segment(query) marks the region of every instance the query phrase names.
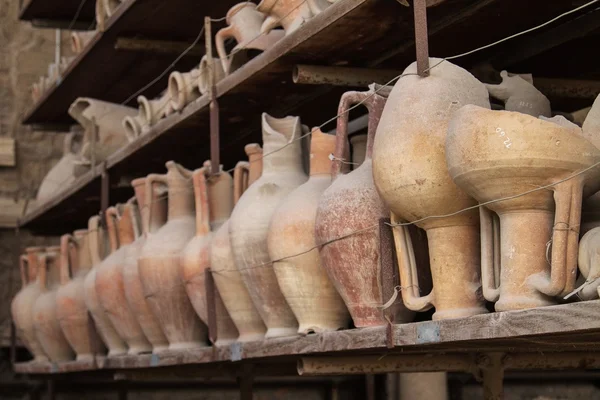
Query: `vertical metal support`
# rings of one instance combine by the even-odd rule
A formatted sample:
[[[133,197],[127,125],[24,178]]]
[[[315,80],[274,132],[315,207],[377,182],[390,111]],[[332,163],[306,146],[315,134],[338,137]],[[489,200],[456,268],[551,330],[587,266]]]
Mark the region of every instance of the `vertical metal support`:
[[[16,352],[16,328],[12,317],[12,313],[10,313],[10,359],[11,365],[14,371],[14,366],[16,362],[17,357]],[[15,229],[15,240],[16,242],[14,252],[14,258],[13,265],[20,269],[20,258],[21,248],[20,235],[19,222],[18,220]],[[13,283],[14,281],[14,272],[12,267],[9,271],[9,295],[13,296],[14,287]]]
[[[127,400],[128,396],[128,390],[126,385],[124,381],[123,384],[119,386],[118,391],[118,400]]]
[[[103,226],[106,227],[105,214],[106,211],[109,206],[110,198],[109,194],[110,186],[110,177],[106,167],[107,165],[106,161],[102,163],[101,182],[101,219],[103,222]]]
[[[61,58],[61,29],[55,29],[55,62],[58,69],[60,64]]]
[[[242,372],[238,380],[240,388],[240,400],[253,400],[253,384],[252,365],[248,364],[242,365]]]
[[[371,374],[367,374],[366,376],[365,374],[365,380],[366,400],[376,400],[375,385],[375,375]]]
[[[215,286],[211,270],[212,269],[208,268],[204,271],[205,275],[205,284],[206,302],[207,308],[209,339],[213,344],[216,343],[217,337],[217,330],[216,307],[216,303],[215,299],[216,295]]]
[[[210,96],[211,100],[210,105],[210,139],[211,161],[211,168],[212,174],[218,174],[220,170],[220,137],[219,114],[219,107],[217,99],[214,61],[212,47],[212,36],[211,21],[210,17],[205,17],[205,39],[206,53],[210,75]]]
[[[98,127],[96,123],[95,117],[92,117],[89,125],[84,127],[88,136],[88,141],[89,139],[91,150],[90,148],[91,158],[90,162],[91,164],[91,169],[92,173],[95,173],[96,163],[96,145],[98,138]]]
[[[417,65],[418,74],[423,77],[429,76],[429,59],[428,38],[427,15],[427,11],[426,0],[413,0],[415,32],[415,38]]]
[[[503,361],[504,357],[504,353],[489,353],[484,355],[480,355],[476,361],[477,365],[481,372],[481,378],[483,382],[484,396],[484,400],[501,400],[504,398],[503,393],[504,365]]]
[[[50,379],[48,380],[47,381],[47,400],[55,400],[56,398],[55,384],[54,380]]]

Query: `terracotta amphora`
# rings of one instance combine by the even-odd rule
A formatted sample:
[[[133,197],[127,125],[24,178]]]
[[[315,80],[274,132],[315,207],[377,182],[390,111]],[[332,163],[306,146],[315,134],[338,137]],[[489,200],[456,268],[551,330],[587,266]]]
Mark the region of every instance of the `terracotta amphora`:
[[[308,20],[321,12],[329,6],[329,2],[325,0],[263,0],[257,5],[257,10],[268,15],[261,28],[261,32],[265,33],[269,32],[274,28],[281,26],[285,31],[286,36],[293,32],[301,26]]]
[[[211,269],[215,285],[229,314],[239,333],[238,341],[245,342],[263,339],[267,329],[254,305],[234,260],[229,233],[229,219],[216,232],[211,243],[210,255],[211,261]],[[258,144],[249,144],[244,148],[249,158],[249,162],[239,162],[234,171],[233,205],[236,205],[243,192],[260,177],[262,170],[262,150]]]
[[[207,325],[209,324],[205,273],[207,268],[211,268],[210,259],[211,243],[214,237],[214,231],[220,228],[227,219],[233,207],[232,196],[232,176],[225,172],[210,176],[210,161],[202,168],[194,171],[193,180],[196,209],[196,235],[187,245],[183,251],[181,259],[181,274],[189,297],[196,312],[202,321]],[[239,334],[224,305],[218,291],[214,291],[216,326],[216,345],[222,345],[235,341]]]
[[[63,147],[63,156],[50,170],[43,179],[40,185],[37,193],[36,200],[41,203],[49,200],[66,187],[70,186],[75,179],[74,168],[76,163],[79,158],[73,151],[73,145],[74,133],[70,132],[65,135]]]
[[[159,228],[165,224],[167,215],[167,201],[162,197],[166,197],[166,189],[164,185],[159,183],[154,183],[151,192],[152,198],[149,203],[146,199],[145,186],[146,178],[139,178],[132,181],[132,185],[134,189],[137,206],[131,200],[127,203],[131,208],[131,214],[133,218],[133,224],[136,240],[126,247],[121,270],[127,303],[131,311],[137,318],[139,324],[145,336],[151,344],[153,353],[157,353],[167,349],[169,344],[157,318],[152,312],[147,300],[144,295],[138,268],[138,258],[145,242],[147,234],[155,233]],[[150,213],[152,218],[140,218],[139,213],[143,215]],[[140,223],[142,227],[142,234],[139,235]],[[152,211],[148,210],[151,203]]]
[[[93,156],[96,162],[102,161],[129,142],[122,123],[123,119],[128,116],[132,117],[136,115],[137,110],[133,108],[89,98],[79,98],[71,104],[68,112],[75,120],[85,128],[85,135],[84,144],[80,154],[82,162],[90,163]]]
[[[177,111],[180,111],[184,109],[186,105],[196,100],[201,94],[197,85],[197,81],[199,76],[199,68],[195,68],[190,71],[184,73],[176,71],[169,76],[167,92],[168,91],[172,108]]]
[[[315,220],[320,197],[331,183],[331,163],[330,156],[334,151],[336,136],[326,134],[315,128],[311,136],[310,167],[310,176],[307,182],[301,185],[285,198],[274,213],[269,227],[268,244],[269,252],[280,288],[299,323],[298,333],[305,335],[310,333],[339,330],[346,327],[350,319],[348,311],[342,299],[329,279],[326,271],[322,265],[315,237]]]
[[[320,198],[316,216],[315,232],[317,244],[322,244],[320,250],[321,261],[333,284],[345,302],[356,327],[381,326],[387,323],[381,306],[389,300],[383,297],[381,267],[380,232],[379,221],[389,217],[389,211],[378,196],[373,183],[371,151],[374,136],[386,99],[372,88],[365,92],[347,92],[340,98],[336,136],[336,146],[331,171],[333,181]],[[353,104],[362,103],[369,111],[368,137],[366,156],[362,164],[346,175],[342,173],[347,161],[347,150],[348,110]],[[411,321],[414,315],[403,306],[401,299],[397,299],[390,310],[396,323]]]
[[[152,346],[145,336],[135,314],[131,310],[128,305],[125,293],[125,286],[122,271],[128,246],[135,240],[134,226],[134,211],[132,203],[125,205],[118,204],[114,207],[109,207],[106,211],[106,217],[110,246],[110,253],[96,268],[96,275],[95,286],[97,295],[101,305],[118,334],[128,345],[128,354],[138,354],[152,351]]]
[[[299,139],[302,134],[302,128],[299,117],[274,118],[263,112],[262,120],[264,152],[262,176],[249,187],[240,198],[232,214],[229,227],[231,243],[235,261],[254,304],[257,308],[267,328],[266,337],[290,336],[297,334],[298,324],[279,287],[268,252],[267,241],[268,228],[272,216],[277,207],[286,196],[308,179],[303,169],[302,144]]]
[[[221,60],[213,57],[212,64],[212,69],[209,64],[209,60],[205,54],[202,58],[198,68],[199,71],[198,74],[197,86],[200,93],[203,94],[210,92],[211,78],[211,71],[215,70],[214,71],[214,81],[215,85],[226,76]]]
[[[45,353],[51,361],[56,362],[74,360],[75,354],[66,339],[61,329],[57,316],[56,292],[60,284],[60,276],[61,246],[53,246],[47,247],[41,255],[37,279],[41,289],[41,293],[37,298],[33,307],[33,322],[35,334]]]
[[[95,37],[98,31],[71,31],[71,49],[74,54],[78,54],[82,52],[90,41]]]
[[[37,279],[38,271],[40,267],[40,254],[44,251],[44,247],[27,247],[24,254],[19,257],[19,264],[22,287],[20,291],[16,294],[11,304],[11,311],[12,317],[16,330],[16,335],[33,356],[33,362],[46,362],[48,359],[40,343],[35,334],[33,316],[33,307],[37,299],[42,292],[40,283]]]
[[[77,355],[76,359],[91,361],[95,356],[104,354],[106,349],[89,314],[85,303],[84,286],[84,280],[92,265],[89,244],[88,230],[76,230],[72,235],[68,234],[61,236],[61,254],[60,279],[61,285],[58,289],[56,296],[58,320],[66,339]]]
[[[551,108],[549,100],[530,82],[518,75],[511,75],[506,71],[501,72],[502,83],[497,85],[487,84],[485,85],[490,95],[504,102],[506,111],[514,111],[530,115],[536,117],[543,116],[548,117],[552,116]]]
[[[138,260],[138,267],[143,289],[151,310],[158,319],[169,342],[169,350],[198,347],[206,345],[207,330],[196,314],[186,292],[180,273],[180,258],[182,251],[195,234],[195,209],[192,185],[192,172],[170,160],[166,165],[168,171],[165,175],[153,174],[146,176],[146,200],[152,199],[152,188],[155,181],[164,184],[168,187],[168,219],[165,225],[153,233],[148,233]],[[152,218],[152,204],[148,204],[149,213],[144,215],[147,226]]]
[[[405,76],[396,83],[389,97],[378,128],[373,150],[373,175],[378,192],[390,209],[393,223],[416,221],[416,225],[427,232],[433,289],[428,295],[422,297],[418,285],[418,272],[414,260],[411,238],[407,234],[407,227],[396,226],[393,230],[399,265],[403,299],[406,306],[415,311],[424,311],[435,306],[434,319],[441,319],[463,317],[487,312],[481,291],[479,247],[479,216],[475,208],[465,212],[456,213],[466,208],[476,206],[476,202],[453,182],[447,170],[445,152],[446,134],[450,120],[456,111],[465,104],[475,104],[490,108],[486,87],[467,71],[449,62],[431,58],[430,65],[436,65],[425,79],[416,75],[416,63],[411,64],[404,72]]]
[[[249,1],[237,4],[231,8],[226,15],[226,21],[228,26],[218,31],[215,37],[216,48],[221,61],[224,72],[228,75],[244,63],[245,57],[240,60],[238,54],[243,50],[253,50],[264,51],[273,45],[284,36],[283,30],[273,30],[268,32],[261,32],[261,27],[265,20],[265,15],[257,10],[257,6]],[[230,38],[236,39],[237,44],[232,50],[230,54],[226,54],[225,41]]]
[[[495,308],[500,311],[530,308],[554,304],[554,296],[565,296],[574,290],[577,270],[578,245],[582,198],[598,190],[600,186],[600,168],[588,169],[600,161],[600,150],[583,137],[581,129],[575,125],[542,120],[522,113],[489,110],[469,105],[456,112],[448,130],[446,145],[446,156],[450,174],[458,185],[485,206],[480,207],[481,223],[481,258],[484,295],[490,301],[496,301]],[[494,216],[489,210],[493,211],[499,218],[499,225]],[[542,186],[543,190],[531,191]]]
[[[88,226],[88,244],[90,253],[92,269],[88,273],[84,280],[84,298],[86,306],[94,321],[97,331],[108,350],[108,356],[115,356],[127,354],[128,349],[124,340],[120,337],[101,304],[96,291],[96,274],[97,268],[102,262],[108,248],[106,235],[106,231],[100,227],[100,216],[94,216],[89,219]]]

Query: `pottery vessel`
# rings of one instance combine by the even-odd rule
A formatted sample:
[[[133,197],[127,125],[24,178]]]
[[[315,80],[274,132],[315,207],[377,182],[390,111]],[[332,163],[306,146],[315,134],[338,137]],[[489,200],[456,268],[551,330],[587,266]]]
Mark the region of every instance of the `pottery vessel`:
[[[552,116],[551,108],[549,100],[530,82],[518,75],[511,75],[506,71],[501,72],[502,83],[497,85],[485,84],[489,94],[493,97],[503,101],[505,104],[505,110],[510,111],[515,111],[537,117],[541,116],[548,117]]]
[[[70,186],[75,179],[74,168],[79,157],[73,153],[73,145],[74,133],[70,132],[65,135],[63,147],[63,155],[56,165],[53,166],[43,179],[40,185],[37,193],[36,200],[40,203],[47,201],[66,187]]]
[[[352,169],[356,169],[363,163],[366,156],[368,134],[357,134],[350,137]]]
[[[257,5],[257,10],[267,15],[267,17],[263,23],[261,28],[261,32],[266,33],[279,26],[283,27],[286,35],[291,33],[300,27],[308,20],[321,12],[331,4],[325,0],[263,0]]]
[[[266,337],[290,336],[297,334],[298,324],[278,285],[267,247],[267,237],[270,220],[277,207],[286,196],[307,180],[302,164],[302,145],[298,138],[303,134],[299,117],[274,118],[263,112],[262,120],[264,151],[268,156],[263,159],[263,175],[249,187],[240,198],[232,214],[229,225],[230,238],[235,262],[253,302],[267,327]]]
[[[348,309],[356,327],[380,326],[387,324],[382,307],[387,300],[383,298],[380,241],[379,221],[389,217],[389,211],[378,196],[373,183],[371,152],[373,140],[386,99],[371,89],[365,92],[347,92],[340,98],[336,136],[336,144],[331,171],[333,181],[320,198],[316,216],[315,234],[317,243],[321,244],[320,253],[323,266]],[[369,117],[367,150],[364,162],[350,173],[345,174],[341,173],[346,165],[347,143],[348,108],[361,102],[369,110]],[[413,314],[404,307],[401,300],[397,298],[390,311],[396,323],[406,322],[412,319]]]
[[[586,114],[585,118],[582,125],[582,132],[584,137],[598,148],[600,148],[600,96],[598,96]],[[581,233],[584,234],[588,231],[596,227],[600,226],[600,191],[584,199],[582,211],[582,220]]]
[[[82,161],[89,164],[94,156],[96,162],[102,161],[125,145],[128,141],[125,129],[122,123],[123,119],[128,116],[132,117],[136,115],[136,110],[133,108],[89,98],[79,98],[73,102],[69,108],[69,114],[80,124],[85,128],[85,136],[83,148],[80,154]]]
[[[497,311],[532,308],[557,303],[552,297],[568,295],[575,287],[582,198],[598,190],[600,184],[600,168],[589,168],[600,161],[600,150],[583,137],[581,129],[573,124],[556,123],[515,112],[493,111],[470,105],[457,110],[449,127],[446,145],[446,156],[450,174],[458,185],[486,207],[480,207],[481,223],[481,258],[484,295],[490,301],[496,301],[495,307]],[[585,173],[571,177],[584,169],[589,169]],[[499,217],[499,223],[494,221],[495,216],[490,210]],[[532,192],[531,188],[545,188]],[[494,201],[501,198],[509,198],[501,201]]]
[[[153,233],[148,233],[138,260],[139,272],[145,296],[152,311],[159,321],[164,333],[168,340],[170,350],[198,347],[206,344],[207,329],[197,316],[186,293],[185,287],[180,275],[180,259],[182,251],[195,234],[195,218],[194,199],[191,183],[192,173],[174,162],[170,161],[166,164],[168,171],[165,175],[152,174],[146,177],[146,199],[152,199],[152,187],[155,182],[162,183],[168,187],[168,219],[165,225]],[[145,216],[147,226],[152,218],[152,203],[147,206],[150,212]]]
[[[93,39],[98,32],[94,30],[95,31],[71,31],[71,49],[73,53],[78,54],[82,52],[90,41]]]
[[[415,311],[424,311],[432,307],[436,309],[433,319],[442,319],[464,317],[487,312],[481,288],[480,267],[479,217],[475,201],[453,182],[446,165],[445,144],[449,121],[458,109],[468,103],[490,108],[487,91],[484,85],[465,70],[449,62],[431,58],[430,65],[436,65],[424,79],[416,74],[416,63],[411,64],[404,72],[405,76],[396,83],[389,97],[378,128],[373,150],[373,175],[377,191],[390,209],[393,223],[412,222],[427,232],[433,289],[428,295],[421,296],[411,240],[406,226],[396,226],[393,230],[399,265],[403,299],[406,306]],[[474,208],[460,213],[456,212],[470,207]]]
[[[145,121],[143,117],[139,114],[132,117],[131,116],[127,116],[123,119],[122,123],[125,130],[126,137],[130,142],[134,140],[142,134]]]
[[[287,196],[274,213],[269,227],[268,242],[269,253],[280,288],[299,323],[298,333],[303,334],[333,331],[347,327],[350,317],[348,311],[342,299],[331,282],[322,264],[315,236],[315,220],[320,197],[331,183],[331,161],[329,157],[334,151],[336,136],[325,134],[315,127],[311,136],[310,167],[310,176],[307,182],[300,186]]]
[[[139,178],[132,181],[132,185],[134,189],[137,205],[131,200],[127,203],[131,206],[132,224],[136,240],[126,247],[121,270],[125,291],[125,296],[130,310],[137,318],[139,324],[145,336],[151,344],[153,353],[157,353],[167,349],[169,344],[157,318],[152,312],[147,300],[144,295],[138,268],[138,259],[148,234],[152,234],[165,224],[167,217],[166,189],[163,184],[155,183],[151,189],[151,201],[146,200],[145,186],[146,178]],[[144,217],[140,218],[138,212],[142,215],[151,214],[151,219]],[[152,211],[148,210],[151,203]]]
[[[575,293],[580,300],[591,300],[599,298],[600,294],[600,227],[595,227],[584,234],[579,243],[578,260],[578,266],[581,273],[576,285],[577,289]]]
[[[224,72],[228,75],[244,63],[245,59],[239,60],[234,60],[242,50],[253,50],[264,51],[274,44],[284,36],[283,30],[274,30],[267,32],[261,32],[261,27],[265,20],[265,15],[257,10],[257,6],[250,2],[244,2],[236,5],[231,8],[226,15],[226,21],[228,26],[218,31],[215,37],[216,48],[221,61]],[[237,44],[230,54],[226,54],[225,41],[230,38],[236,39]]]
[[[181,273],[187,293],[198,316],[208,327],[209,323],[207,301],[206,270],[211,267],[210,260],[211,243],[214,237],[214,232],[220,228],[229,216],[233,207],[232,194],[232,177],[226,172],[221,172],[217,175],[210,176],[210,165],[208,161],[203,168],[194,171],[193,179],[196,214],[196,234],[183,251],[181,259]],[[239,335],[237,330],[230,317],[217,290],[213,291],[215,306],[216,328],[216,338],[209,338],[220,345],[235,341]]]
[[[104,354],[106,349],[99,336],[89,314],[85,303],[84,280],[92,265],[89,244],[88,230],[76,230],[73,235],[67,234],[61,237],[61,259],[60,279],[61,285],[58,289],[56,296],[58,321],[67,341],[75,352],[78,360],[93,360],[96,355]]]
[[[229,233],[229,219],[216,231],[211,244],[210,254],[211,264],[211,269],[215,285],[229,314],[239,333],[238,341],[245,342],[263,339],[267,329],[254,305],[240,273],[235,264]],[[260,176],[262,172],[262,150],[258,144],[251,144],[244,147],[250,162],[239,162],[234,171],[233,205],[236,205],[239,199],[248,186],[254,183]]]
[[[60,245],[46,248],[40,257],[40,266],[37,277],[41,292],[37,298],[33,307],[33,323],[34,329],[37,339],[45,353],[51,361],[55,362],[72,360],[76,357],[61,329],[57,316],[56,292],[60,284],[60,273],[61,251]]]
[[[149,100],[144,96],[140,96],[137,98],[139,114],[141,118],[141,128],[142,132],[146,132],[149,128],[153,126],[161,119],[166,116],[168,111],[171,110],[171,100],[167,89],[161,96],[153,100]]]
[[[38,271],[40,267],[40,254],[45,249],[42,247],[27,247],[24,254],[19,257],[19,264],[22,287],[20,291],[16,294],[11,304],[11,314],[15,327],[17,336],[33,356],[33,362],[46,362],[48,359],[40,343],[35,334],[33,316],[33,307],[37,299],[42,292],[40,284],[37,278]]]
[[[177,111],[181,111],[188,104],[199,98],[201,94],[197,85],[197,81],[200,73],[199,69],[196,68],[184,73],[176,71],[169,76],[167,92],[168,91],[172,108]]]
[[[134,210],[131,202],[124,206],[120,204],[115,207],[109,207],[106,211],[106,217],[110,246],[110,253],[96,268],[96,275],[95,286],[97,295],[101,305],[118,334],[128,345],[128,354],[138,354],[152,351],[152,346],[145,336],[135,314],[131,310],[128,305],[125,293],[125,286],[122,272],[128,246],[135,241],[134,226]]]
[[[210,91],[211,79],[211,70],[214,68],[214,81],[215,85],[226,76],[221,60],[213,57],[212,64],[212,68],[209,64],[209,60],[205,54],[202,58],[198,68],[198,77],[197,84],[199,92],[202,94],[208,93]]]
[[[89,219],[88,228],[88,234],[91,262],[92,268],[84,280],[84,297],[85,303],[95,323],[97,331],[108,350],[108,356],[116,356],[126,354],[128,350],[125,341],[120,337],[101,304],[96,289],[96,274],[97,268],[102,262],[108,247],[106,237],[106,233],[100,226],[100,216],[94,216]]]

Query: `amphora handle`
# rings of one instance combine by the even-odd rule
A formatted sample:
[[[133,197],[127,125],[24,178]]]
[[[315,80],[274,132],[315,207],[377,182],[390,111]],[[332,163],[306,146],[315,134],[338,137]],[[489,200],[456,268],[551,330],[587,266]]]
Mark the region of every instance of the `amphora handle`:
[[[233,200],[234,206],[238,201],[247,188],[249,180],[250,166],[249,162],[241,161],[236,164],[233,175],[233,185],[234,183],[233,192]]]
[[[500,231],[499,220],[496,214],[484,206],[479,206],[481,230],[481,268],[482,288],[484,297],[487,301],[496,302],[500,296],[500,291],[499,287],[500,281],[499,277],[501,265],[500,260]]]

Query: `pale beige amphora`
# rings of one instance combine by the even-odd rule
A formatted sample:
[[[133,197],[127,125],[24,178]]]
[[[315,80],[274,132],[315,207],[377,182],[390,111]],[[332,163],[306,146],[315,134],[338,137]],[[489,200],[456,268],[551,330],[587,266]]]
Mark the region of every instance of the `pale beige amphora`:
[[[503,111],[493,111],[474,106],[465,106],[456,113],[448,131],[446,152],[449,171],[455,182],[481,203],[482,271],[484,294],[489,301],[496,301],[495,309],[501,311],[530,308],[554,304],[552,297],[568,295],[575,287],[582,198],[600,188],[600,168],[590,168],[600,162],[600,150],[582,136],[581,129],[574,125],[570,127],[519,113]],[[499,225],[493,221],[495,217],[489,210],[499,215]]]
[[[279,286],[299,323],[298,333],[303,334],[333,331],[347,327],[350,320],[350,315],[344,303],[322,265],[315,236],[315,221],[320,198],[322,194],[331,183],[331,163],[330,156],[334,151],[337,136],[326,134],[315,128],[311,136],[310,165],[310,175],[309,180],[290,193],[278,207],[271,220],[268,237],[268,249]]]
[[[236,266],[232,251],[229,230],[229,218],[216,232],[211,243],[210,255],[211,261],[211,269],[215,285],[230,316],[239,333],[238,341],[245,342],[263,339],[267,329],[254,305],[240,273]],[[244,191],[259,178],[262,172],[262,150],[258,144],[250,144],[244,147],[250,162],[239,162],[234,171],[233,205],[236,205]]]
[[[166,224],[155,232],[146,234],[146,241],[141,251],[138,261],[138,267],[144,293],[151,310],[158,320],[169,343],[169,350],[194,348],[206,345],[207,330],[196,314],[186,292],[180,273],[180,259],[182,251],[195,234],[195,207],[192,186],[192,172],[170,160],[166,165],[168,171],[165,175],[151,174],[146,177],[146,200],[152,199],[152,188],[155,181],[168,187],[168,218]],[[148,204],[149,213],[143,216],[148,220],[152,219],[153,204]]]
[[[95,289],[101,305],[118,334],[128,344],[128,354],[138,354],[152,351],[152,346],[144,334],[135,314],[129,307],[125,293],[125,284],[122,272],[127,248],[135,241],[134,222],[134,211],[132,203],[124,205],[119,204],[106,210],[106,218],[111,252],[96,268]]]
[[[48,172],[42,181],[38,189],[36,200],[40,203],[47,201],[52,198],[66,187],[70,186],[76,178],[74,168],[79,158],[73,151],[74,132],[70,132],[65,135],[63,147],[63,156]]]
[[[267,15],[266,20],[262,23],[261,32],[266,33],[279,26],[283,27],[286,35],[290,34],[302,26],[307,21],[327,8],[331,4],[326,0],[263,0],[257,5],[257,10]]]
[[[465,70],[449,62],[431,58],[430,65],[435,66],[425,78],[416,75],[416,63],[412,64],[404,71],[404,75],[395,85],[389,97],[378,128],[373,150],[373,176],[377,190],[391,211],[392,222],[412,221],[427,232],[433,288],[429,294],[421,296],[418,281],[418,265],[415,265],[413,246],[406,226],[397,226],[393,229],[398,259],[404,304],[411,310],[422,311],[435,307],[434,319],[459,318],[487,312],[481,288],[480,267],[479,217],[475,201],[453,182],[446,165],[445,147],[448,125],[455,112],[468,103],[490,108],[486,87]],[[468,207],[474,207],[469,211],[456,213]]]
[[[40,266],[37,277],[41,292],[37,298],[33,307],[33,324],[36,337],[42,348],[50,360],[54,362],[67,361],[75,359],[75,353],[67,341],[63,333],[58,320],[57,313],[56,293],[60,283],[60,273],[61,251],[60,245],[46,248],[40,257]]]
[[[383,281],[382,268],[384,255],[381,251],[381,241],[387,239],[383,236],[391,232],[380,231],[380,222],[389,217],[389,211],[378,195],[373,181],[372,166],[372,147],[380,117],[386,103],[386,98],[383,94],[390,91],[384,87],[378,94],[372,86],[367,92],[345,92],[340,99],[336,133],[336,144],[331,171],[333,180],[320,197],[315,220],[315,231],[316,243],[320,244],[320,254],[322,265],[345,303],[356,327],[382,326],[388,324],[384,314],[383,306],[388,300],[384,295],[383,285],[392,283]],[[347,160],[348,113],[350,108],[357,104],[363,104],[368,110],[368,133],[365,154],[362,158],[360,144],[355,149],[356,160],[364,159],[360,165],[355,165],[352,172],[344,173],[349,164]],[[402,300],[398,297],[387,310],[393,323],[411,322],[414,314],[403,305]]]
[[[263,113],[262,120],[264,152],[262,176],[244,192],[233,211],[229,224],[230,238],[235,262],[253,302],[267,327],[266,338],[297,335],[298,323],[279,287],[267,248],[267,238],[270,221],[276,209],[288,194],[307,180],[303,167],[302,154],[302,144],[299,138],[302,134],[302,128],[299,117],[275,118]]]
[[[27,247],[24,254],[19,257],[19,265],[22,287],[20,291],[14,297],[11,304],[11,313],[17,336],[32,355],[33,359],[32,362],[42,362],[49,361],[40,343],[35,334],[33,320],[33,307],[37,299],[42,292],[40,284],[37,278],[38,271],[40,267],[40,254],[44,251],[44,247]]]
[[[153,234],[165,224],[167,217],[166,187],[156,181],[151,188],[150,193],[152,197],[150,201],[146,201],[146,190],[145,186],[146,178],[139,178],[131,181],[134,188],[137,208],[132,201],[127,202],[132,208],[133,226],[136,239],[126,248],[121,270],[125,291],[125,298],[130,309],[136,317],[145,336],[151,344],[153,353],[157,353],[167,349],[169,344],[165,336],[158,320],[151,310],[147,300],[144,295],[138,268],[138,259],[148,234]],[[139,212],[143,216],[147,214],[152,215],[140,218]],[[140,229],[141,224],[141,234],[135,232]],[[148,208],[152,206],[152,211]]]
[[[221,227],[228,217],[233,206],[232,201],[232,178],[230,174],[222,171],[214,175],[210,175],[210,162],[205,162],[204,167],[194,171],[192,177],[193,181],[196,213],[196,234],[183,250],[180,263],[182,280],[184,281],[187,293],[198,316],[208,327],[209,323],[208,296],[213,296],[215,311],[216,324],[215,337],[209,337],[216,345],[223,345],[234,342],[238,336],[238,332],[229,315],[217,290],[209,295],[206,279],[207,270],[212,267],[210,257],[211,243],[214,237],[214,231]]]
[[[77,355],[76,360],[81,361],[89,361],[94,360],[95,356],[105,354],[106,349],[96,330],[94,323],[89,314],[85,301],[84,280],[92,266],[89,245],[88,230],[76,230],[72,235],[68,234],[61,236],[61,254],[60,279],[61,285],[58,289],[56,296],[58,320],[66,339]]]
[[[215,40],[218,55],[219,55],[224,73],[228,75],[243,64],[247,60],[248,56],[247,52],[251,50],[264,51],[268,49],[284,36],[283,30],[272,30],[268,32],[261,33],[261,27],[265,20],[266,16],[261,12],[257,10],[257,6],[251,2],[242,2],[230,8],[226,16],[227,27],[223,28],[216,33]],[[228,55],[225,44],[226,40],[232,38],[236,40],[236,45]]]
[[[96,269],[102,262],[105,257],[108,247],[106,231],[100,227],[100,216],[92,216],[88,222],[88,231],[89,249],[92,267],[84,279],[84,298],[86,306],[94,321],[97,331],[108,350],[108,356],[116,356],[126,354],[128,350],[127,346],[124,340],[120,337],[101,304],[96,291]]]
[[[582,212],[581,233],[583,234],[592,229],[600,226],[600,192],[596,192],[596,193],[584,199]],[[598,96],[589,110],[582,125],[583,136],[598,148],[600,148],[600,96]]]

